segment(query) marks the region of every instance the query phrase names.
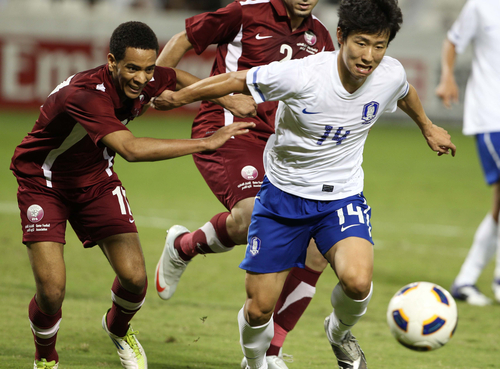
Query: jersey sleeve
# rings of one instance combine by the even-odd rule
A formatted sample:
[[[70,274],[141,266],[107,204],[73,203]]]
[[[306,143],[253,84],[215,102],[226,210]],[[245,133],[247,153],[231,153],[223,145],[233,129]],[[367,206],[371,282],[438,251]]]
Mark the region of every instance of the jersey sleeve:
[[[478,20],[478,13],[475,1],[473,0],[469,0],[463,8],[459,16],[452,26],[447,35],[448,39],[455,45],[456,52],[460,54],[464,52],[468,45],[474,38],[477,32],[479,23]]]
[[[177,83],[176,73],[174,69],[166,67],[156,66],[153,78],[144,89],[143,92],[148,98],[144,101],[145,105],[153,97],[159,96],[162,92],[166,90],[170,90],[175,91]]]
[[[385,112],[392,113],[396,111],[398,101],[406,97],[409,91],[410,85],[407,79],[406,71],[401,63],[395,59],[391,59],[391,65],[393,62],[391,75],[394,77],[393,84],[394,82],[395,90],[394,97],[386,107]]]
[[[92,141],[97,145],[100,140],[106,135],[119,130],[127,130],[129,129],[116,118],[112,101],[110,97],[103,92],[85,89],[78,89],[67,98],[66,103],[66,110],[69,115],[84,127]]]
[[[242,20],[242,10],[239,2],[234,2],[214,12],[203,13],[192,17],[185,20],[185,25],[187,36],[194,49],[197,54],[201,54],[209,45],[213,44],[228,43],[233,40],[241,28]]]
[[[267,101],[272,101],[285,100],[294,96],[298,91],[299,86],[301,86],[300,77],[297,72],[301,70],[302,59],[281,62],[274,62],[267,65],[251,68],[247,74],[246,81],[248,87],[253,97],[257,104]]]

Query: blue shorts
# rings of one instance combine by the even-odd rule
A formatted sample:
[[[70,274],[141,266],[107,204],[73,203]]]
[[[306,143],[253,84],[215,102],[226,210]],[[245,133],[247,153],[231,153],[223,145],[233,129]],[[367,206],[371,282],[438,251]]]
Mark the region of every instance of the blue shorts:
[[[490,185],[499,181],[500,179],[500,132],[490,132],[492,133],[476,134],[476,144],[486,182]]]
[[[349,237],[357,237],[365,239],[372,243],[370,218],[371,210],[362,194],[351,196],[344,199],[331,201],[310,200],[286,193],[277,188],[266,177],[256,198],[248,234],[248,243],[244,259],[239,268],[256,273],[272,273],[281,271],[294,267],[304,268],[307,250],[310,239],[314,239],[320,252],[324,255],[338,242]]]

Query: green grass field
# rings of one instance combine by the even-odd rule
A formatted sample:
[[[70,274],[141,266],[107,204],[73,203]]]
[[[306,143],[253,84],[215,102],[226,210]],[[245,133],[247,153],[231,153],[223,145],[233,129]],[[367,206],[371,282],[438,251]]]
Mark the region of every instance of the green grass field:
[[[399,125],[381,123],[372,130],[365,151],[365,194],[373,210],[372,220],[375,249],[374,294],[367,313],[353,330],[366,354],[370,368],[453,369],[500,368],[499,304],[481,308],[459,303],[459,324],[455,336],[445,347],[433,352],[421,353],[411,351],[399,345],[391,336],[386,323],[386,308],[391,297],[402,286],[410,282],[422,280],[434,282],[448,288],[464,260],[476,228],[489,209],[490,191],[484,183],[472,139],[462,136],[459,129],[449,129],[458,148],[457,157],[437,157],[427,146],[418,129],[406,123]],[[241,356],[236,316],[244,301],[244,272],[237,267],[245,249],[240,247],[227,254],[195,258],[184,275],[175,296],[167,302],[158,299],[153,284],[155,266],[163,248],[165,230],[173,224],[182,224],[191,229],[201,226],[216,213],[224,210],[209,190],[189,156],[164,162],[130,164],[118,158],[115,168],[125,186],[137,223],[145,255],[150,285],[145,305],[132,322],[146,351],[150,369],[239,368]],[[28,319],[27,306],[34,293],[34,283],[25,249],[21,242],[21,232],[16,200],[16,182],[8,168],[14,148],[32,127],[37,113],[2,113],[0,143],[0,279],[1,307],[0,368],[32,368],[34,349]],[[121,368],[113,345],[101,327],[101,317],[110,305],[110,289],[114,276],[99,248],[84,250],[71,229],[68,229],[65,253],[67,268],[67,289],[62,322],[58,336],[59,368]],[[305,314],[285,342],[284,352],[293,354],[294,362],[289,364],[290,369],[336,368],[336,363],[323,330],[323,319],[331,312],[330,293],[337,280],[333,272],[329,269],[320,277],[316,295]],[[135,120],[129,127],[138,136],[189,138],[190,120],[183,118],[169,119],[156,115]],[[477,285],[492,298],[490,286],[493,270],[490,264]]]

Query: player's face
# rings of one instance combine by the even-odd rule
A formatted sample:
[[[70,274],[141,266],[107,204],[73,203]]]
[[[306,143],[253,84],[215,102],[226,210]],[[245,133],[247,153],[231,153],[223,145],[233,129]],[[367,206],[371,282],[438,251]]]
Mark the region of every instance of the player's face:
[[[378,67],[384,56],[388,46],[390,36],[389,31],[379,34],[352,33],[345,39],[343,39],[340,29],[337,29],[337,35],[340,45],[338,69],[343,84],[356,85],[360,86],[369,75]]]
[[[288,12],[289,17],[293,20],[299,18],[305,18],[309,16],[319,0],[283,0]]]
[[[118,89],[120,96],[122,100],[127,98],[132,99],[138,98],[143,89],[153,76],[157,54],[155,50],[145,50],[128,47],[126,50],[124,59],[117,62],[112,53],[108,55],[108,65],[112,74],[113,80]]]

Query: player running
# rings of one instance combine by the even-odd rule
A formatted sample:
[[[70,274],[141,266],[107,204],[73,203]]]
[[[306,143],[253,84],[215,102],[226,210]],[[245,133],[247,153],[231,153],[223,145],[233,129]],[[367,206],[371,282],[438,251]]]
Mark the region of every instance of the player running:
[[[261,1],[247,0],[234,2],[215,12],[205,13],[186,19],[186,29],[173,37],[164,48],[157,61],[157,65],[175,67],[187,51],[193,49],[200,55],[209,45],[218,44],[211,75],[246,69],[276,61],[297,59],[326,50],[335,50],[328,31],[320,21],[311,14],[318,0],[273,0]],[[243,120],[255,122],[256,126],[249,135],[234,137],[217,150],[193,155],[196,166],[212,191],[228,211],[217,214],[199,229],[193,232],[180,225],[174,225],[169,229],[164,249],[155,274],[157,292],[162,299],[172,298],[180,278],[191,259],[198,254],[222,253],[232,250],[235,245],[245,244],[255,197],[264,179],[263,153],[266,142],[274,130],[274,118],[278,102],[270,101],[259,105],[256,118]],[[275,334],[267,358],[271,368],[282,369],[287,367],[282,359],[281,348],[288,332],[293,328],[308,305],[315,292],[315,285],[327,263],[313,243],[305,267],[292,269],[279,300],[275,321]],[[209,136],[217,129],[240,119],[236,119],[223,108],[204,100],[193,123],[192,138],[201,138]]]
[[[384,112],[394,112],[398,106],[415,121],[431,149],[441,155],[451,153],[455,155],[456,148],[445,130],[436,126],[427,118],[416,91],[407,81],[403,66],[395,59],[384,54],[401,26],[402,14],[396,0],[345,0],[340,3],[337,35],[340,51],[320,53],[304,58],[211,77],[177,92],[163,94],[163,107],[174,107],[194,101],[236,92],[251,94],[257,103],[280,100],[276,115],[276,134],[267,142],[264,160],[266,175],[255,201],[245,258],[239,266],[247,271],[245,284],[247,299],[238,316],[241,346],[249,369],[268,369],[265,354],[273,336],[273,311],[290,268],[304,266],[307,240],[314,238],[319,249],[331,265],[339,280],[331,295],[332,313],[325,318],[324,329],[341,369],[367,368],[365,356],[350,330],[365,313],[372,295],[373,252],[370,220],[371,209],[363,195],[362,153],[369,130]]]
[[[203,139],[173,140],[135,137],[127,128],[127,124],[141,113],[150,99],[167,89],[174,90],[199,80],[187,73],[169,68],[154,68],[159,48],[156,36],[148,26],[139,22],[126,22],[117,27],[111,37],[107,64],[73,75],[54,89],[41,108],[41,113],[33,129],[16,149],[12,159],[11,168],[19,184],[18,197],[23,233],[23,242],[26,246],[36,284],[36,293],[29,305],[29,318],[36,348],[34,368],[58,368],[59,358],[55,346],[62,315],[61,309],[65,294],[66,272],[63,255],[66,225],[68,220],[85,248],[99,245],[116,274],[112,289],[112,306],[102,318],[102,326],[116,346],[123,368],[147,369],[147,359],[143,349],[129,323],[145,301],[147,281],[144,259],[134,219],[127,199],[125,190],[113,169],[115,152],[130,162],[161,160],[217,148],[232,136],[246,133],[253,123],[238,123],[224,127],[211,136]],[[230,105],[232,97],[218,101]],[[247,105],[249,115],[254,113],[254,106]]]

